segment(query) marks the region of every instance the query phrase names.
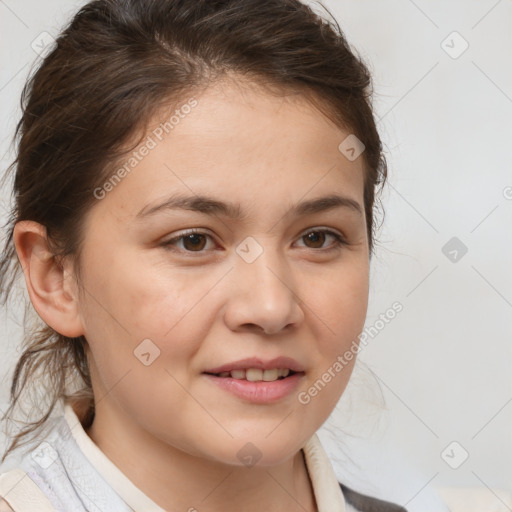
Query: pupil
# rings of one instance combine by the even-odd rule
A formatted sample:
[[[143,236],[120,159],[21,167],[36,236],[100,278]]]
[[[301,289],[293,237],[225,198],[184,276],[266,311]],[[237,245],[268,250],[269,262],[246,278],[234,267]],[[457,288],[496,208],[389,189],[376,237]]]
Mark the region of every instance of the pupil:
[[[325,234],[320,232],[312,232],[305,236],[309,239],[308,240],[313,242],[314,243],[319,241],[317,240],[320,240],[320,244],[315,246],[315,247],[322,246],[324,240]]]
[[[204,243],[199,247],[198,247],[197,243],[198,239],[202,237],[204,242],[204,238],[203,235],[197,234],[190,234],[185,237],[184,242],[185,247],[186,247],[193,250],[198,248],[201,249],[204,247]],[[186,245],[190,242],[194,244],[191,246]]]

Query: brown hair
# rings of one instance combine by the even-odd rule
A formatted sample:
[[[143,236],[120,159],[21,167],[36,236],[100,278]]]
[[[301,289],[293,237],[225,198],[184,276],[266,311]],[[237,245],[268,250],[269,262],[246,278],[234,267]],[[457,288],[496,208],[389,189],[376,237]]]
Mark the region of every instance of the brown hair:
[[[230,75],[263,85],[270,91],[303,94],[339,126],[356,135],[364,143],[364,203],[371,256],[374,250],[376,188],[386,181],[387,167],[371,106],[371,76],[365,64],[349,46],[336,20],[325,19],[299,0],[94,0],[82,7],[59,36],[54,47],[26,82],[21,98],[22,116],[14,133],[17,144],[16,158],[6,173],[14,171],[13,207],[7,225],[7,236],[0,262],[1,303],[5,305],[20,270],[13,239],[13,228],[18,221],[33,220],[45,226],[51,248],[57,259],[67,256],[74,258],[77,282],[81,280],[79,260],[84,216],[97,201],[93,191],[109,177],[119,158],[138,145],[151,117],[163,106],[178,102],[195,90],[206,87],[215,80]],[[86,405],[81,414],[84,425],[90,425],[94,417],[94,402],[83,337],[67,338],[40,322],[38,326],[25,330],[24,349],[15,367],[10,390],[10,405],[3,418],[8,417],[28,384],[33,386],[37,374],[44,377],[42,384],[50,401],[42,417],[17,434],[1,460],[19,445],[21,439],[44,425],[59,400],[72,401],[86,397]],[[79,384],[74,392],[68,391],[71,380]],[[130,149],[125,147],[141,135]]]

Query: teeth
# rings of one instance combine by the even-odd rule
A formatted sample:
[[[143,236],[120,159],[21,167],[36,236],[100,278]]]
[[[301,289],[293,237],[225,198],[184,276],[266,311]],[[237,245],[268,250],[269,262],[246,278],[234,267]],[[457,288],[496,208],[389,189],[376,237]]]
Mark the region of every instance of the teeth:
[[[271,382],[276,380],[280,377],[287,377],[290,373],[290,369],[268,369],[264,371],[260,369],[251,368],[246,370],[233,370],[229,372],[222,372],[218,375],[221,377],[230,377],[241,380],[244,379],[252,382],[261,381]]]
[[[262,380],[265,381],[274,381],[278,379],[279,375],[279,369],[275,368],[277,369],[272,369],[264,370],[262,373]]]
[[[264,372],[260,369],[247,369],[245,372],[245,376],[246,380],[254,382],[255,381],[259,381],[263,380],[263,376]]]

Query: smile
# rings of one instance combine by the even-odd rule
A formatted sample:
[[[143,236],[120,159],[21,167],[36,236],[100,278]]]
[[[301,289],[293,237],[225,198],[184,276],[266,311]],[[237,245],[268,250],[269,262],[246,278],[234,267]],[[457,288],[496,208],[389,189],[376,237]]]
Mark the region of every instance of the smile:
[[[304,372],[292,372],[287,369],[281,370],[281,375],[279,375],[280,369],[274,369],[263,371],[259,369],[248,369],[246,370],[233,370],[229,372],[223,372],[219,374],[203,373],[207,378],[222,389],[250,403],[267,404],[277,402],[295,392],[302,379],[305,375]],[[263,379],[265,372],[269,372],[267,381]],[[232,377],[232,373],[239,375],[238,377]]]
[[[261,381],[270,382],[282,379],[288,377],[288,375],[296,373],[286,367],[286,369],[280,368],[262,370],[257,368],[249,368],[247,369],[241,369],[222,372],[218,374],[211,374],[224,378],[229,377],[240,380],[245,380],[253,382]]]

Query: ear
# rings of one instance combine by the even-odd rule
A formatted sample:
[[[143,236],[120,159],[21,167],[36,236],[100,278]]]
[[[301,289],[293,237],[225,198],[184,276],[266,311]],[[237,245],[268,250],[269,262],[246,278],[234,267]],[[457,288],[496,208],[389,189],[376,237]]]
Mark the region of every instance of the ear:
[[[15,225],[13,234],[14,242],[18,256],[23,269],[26,285],[32,304],[43,321],[57,332],[68,337],[77,337],[85,334],[79,313],[78,294],[71,263],[67,260],[60,265],[49,249],[47,238],[46,228],[42,225],[33,221],[21,221]]]

